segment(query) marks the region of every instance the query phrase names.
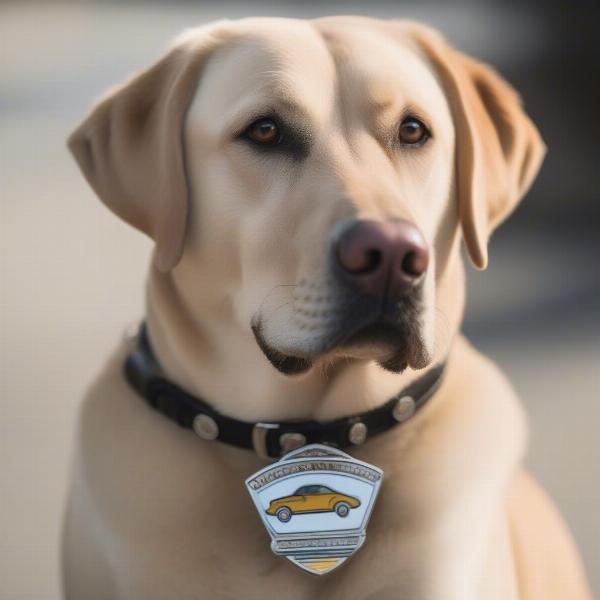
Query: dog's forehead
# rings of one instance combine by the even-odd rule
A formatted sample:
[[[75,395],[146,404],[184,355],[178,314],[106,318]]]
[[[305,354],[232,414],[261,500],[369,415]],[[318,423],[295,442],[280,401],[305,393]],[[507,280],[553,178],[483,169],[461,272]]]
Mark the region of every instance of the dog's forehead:
[[[321,37],[306,21],[286,19],[254,19],[243,21],[238,27],[234,36],[213,52],[200,79],[199,92],[196,96],[191,113],[206,116],[219,114],[221,121],[226,121],[229,116],[262,104],[266,108],[275,101],[291,101],[316,115],[325,112],[334,95],[335,66]]]
[[[372,19],[351,20],[328,18],[308,21],[289,19],[250,19],[243,21],[236,34],[212,55],[201,79],[203,93],[197,95],[193,112],[207,116],[218,113],[223,121],[230,111],[232,115],[260,102],[268,103],[278,99],[300,106],[318,122],[326,119],[344,96],[351,96],[353,105],[381,112],[388,108],[394,112],[407,103],[422,108],[426,113],[447,114],[445,97],[431,68],[418,52],[406,34],[392,35]]]
[[[401,28],[392,29],[384,22],[369,18],[341,17],[315,20],[315,26],[321,34],[335,63],[341,88],[363,94],[366,100],[376,108],[383,108],[394,104],[409,103],[435,106],[444,97],[430,64],[425,60],[409,35]]]

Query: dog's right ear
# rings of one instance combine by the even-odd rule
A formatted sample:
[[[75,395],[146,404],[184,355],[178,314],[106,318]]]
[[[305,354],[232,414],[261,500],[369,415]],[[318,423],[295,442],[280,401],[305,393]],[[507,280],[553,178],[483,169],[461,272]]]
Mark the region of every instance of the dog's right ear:
[[[107,207],[128,223],[150,236],[155,242],[154,263],[160,270],[167,271],[177,264],[182,254],[188,211],[188,189],[185,172],[182,135],[186,112],[196,88],[201,68],[210,52],[223,37],[223,31],[215,24],[195,31],[154,65],[108,93],[93,109],[91,113],[69,138],[68,145],[91,187]]]

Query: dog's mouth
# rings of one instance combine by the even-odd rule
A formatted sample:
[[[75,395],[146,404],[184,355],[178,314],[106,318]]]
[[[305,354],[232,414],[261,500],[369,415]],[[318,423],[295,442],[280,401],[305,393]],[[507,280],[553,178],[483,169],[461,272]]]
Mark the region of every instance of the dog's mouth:
[[[420,302],[403,302],[386,311],[348,311],[346,319],[341,309],[339,319],[333,328],[329,328],[302,344],[287,348],[279,347],[268,341],[261,321],[257,320],[251,327],[258,345],[265,356],[277,370],[288,376],[298,375],[308,372],[318,361],[331,362],[337,360],[366,359],[375,360],[382,368],[398,374],[408,367],[417,369],[424,368],[429,362],[430,358],[421,333],[421,311]]]
[[[428,355],[418,326],[407,328],[403,325],[383,319],[374,322],[360,329],[348,338],[342,348],[347,350],[356,349],[359,356],[372,353],[377,362],[386,370],[397,373],[404,371],[409,366],[416,368],[424,368],[428,363]]]

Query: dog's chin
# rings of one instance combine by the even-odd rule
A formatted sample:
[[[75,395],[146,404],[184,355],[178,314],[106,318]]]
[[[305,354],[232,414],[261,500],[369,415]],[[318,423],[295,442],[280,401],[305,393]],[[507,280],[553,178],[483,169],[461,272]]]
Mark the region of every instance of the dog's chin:
[[[282,351],[267,342],[259,325],[252,327],[258,346],[265,356],[278,371],[287,376],[300,375],[307,372],[317,363],[330,364],[343,360],[373,360],[385,370],[395,373],[401,373],[407,368],[420,369],[425,368],[431,360],[421,335],[415,330],[408,331],[391,323],[382,321],[369,324],[359,329],[344,339],[332,338],[323,341],[320,348],[311,353]]]

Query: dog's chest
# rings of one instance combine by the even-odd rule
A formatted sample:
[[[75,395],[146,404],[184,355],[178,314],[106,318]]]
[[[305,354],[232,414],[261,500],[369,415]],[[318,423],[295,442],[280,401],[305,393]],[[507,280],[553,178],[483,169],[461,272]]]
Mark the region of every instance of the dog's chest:
[[[265,595],[292,600],[332,600],[336,598],[366,599],[377,593],[376,598],[399,598],[398,593],[412,594],[411,599],[420,598],[414,582],[420,579],[413,576],[422,570],[427,561],[421,560],[422,554],[413,551],[424,542],[392,522],[385,527],[382,518],[370,526],[366,545],[336,572],[319,577],[303,572],[282,557],[275,556],[270,550],[270,539],[252,507],[248,506],[241,492],[235,501],[207,502],[198,508],[198,520],[186,534],[176,534],[176,539],[189,541],[173,549],[177,554],[177,563],[187,564],[186,572],[194,574],[186,584],[203,592],[202,598],[245,598],[249,600],[265,600]],[[164,578],[158,585],[164,585]]]
[[[173,510],[173,506],[160,512],[154,506],[149,521],[158,514],[169,514],[170,522],[162,524],[169,530],[159,540],[148,539],[141,530],[138,546],[153,554],[152,564],[143,566],[140,571],[155,574],[156,580],[147,590],[165,589],[184,597],[191,592],[199,598],[240,598],[264,600],[266,595],[289,600],[316,600],[384,598],[428,598],[425,583],[438,579],[433,570],[437,569],[431,558],[436,552],[437,523],[426,515],[413,512],[421,502],[411,494],[408,480],[404,485],[400,475],[392,473],[393,479],[387,489],[383,490],[368,528],[366,544],[336,572],[318,577],[301,571],[284,558],[275,556],[270,549],[270,539],[244,488],[243,479],[220,473],[217,460],[211,462],[208,456],[199,457],[187,491],[188,501],[179,500],[181,511]]]
[[[173,461],[179,468],[171,470],[152,468],[153,450],[148,447],[145,458],[138,463],[136,470],[141,477],[126,503],[121,495],[113,500],[115,513],[103,516],[104,522],[112,522],[111,544],[124,559],[115,564],[117,578],[133,582],[137,598],[193,598],[265,600],[265,595],[293,600],[367,599],[377,592],[376,598],[398,598],[399,590],[413,600],[423,597],[414,585],[427,577],[416,577],[417,573],[428,574],[423,550],[428,533],[423,527],[417,532],[411,531],[409,504],[399,498],[392,483],[381,494],[368,527],[366,544],[336,572],[318,577],[301,571],[284,558],[275,556],[270,549],[270,539],[245,489],[243,477],[225,467],[217,456],[196,447],[194,452],[184,451],[195,460]],[[118,465],[110,474],[116,481],[121,479]],[[256,465],[249,465],[248,472],[252,473]]]

